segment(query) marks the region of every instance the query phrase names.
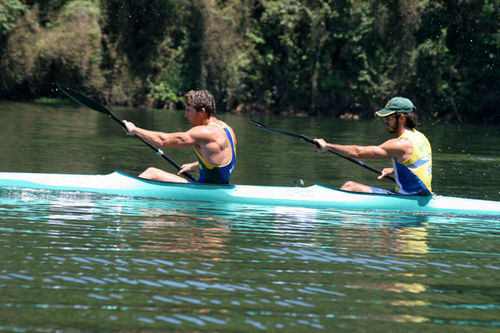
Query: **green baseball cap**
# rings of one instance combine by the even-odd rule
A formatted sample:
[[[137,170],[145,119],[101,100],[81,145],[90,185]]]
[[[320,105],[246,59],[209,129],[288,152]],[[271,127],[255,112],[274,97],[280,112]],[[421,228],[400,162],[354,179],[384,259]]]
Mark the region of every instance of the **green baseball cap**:
[[[393,97],[393,98],[389,100],[384,108],[376,112],[377,115],[381,117],[385,117],[397,112],[402,113],[406,113],[413,112],[414,110],[414,106],[412,102],[408,99],[403,97]]]

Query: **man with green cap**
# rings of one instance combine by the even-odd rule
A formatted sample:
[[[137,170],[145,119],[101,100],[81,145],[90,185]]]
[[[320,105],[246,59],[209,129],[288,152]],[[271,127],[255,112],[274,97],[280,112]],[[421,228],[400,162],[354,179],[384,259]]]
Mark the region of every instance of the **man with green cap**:
[[[377,146],[342,145],[329,143],[322,139],[315,139],[318,151],[323,152],[330,149],[346,157],[365,159],[381,159],[392,158],[393,168],[384,168],[378,179],[381,179],[390,174],[395,173],[397,185],[394,190],[387,190],[362,184],[352,181],[347,181],[341,188],[342,190],[371,193],[422,195],[432,195],[431,181],[432,177],[432,156],[431,147],[426,137],[420,132],[416,130],[418,119],[416,113],[416,108],[409,99],[401,97],[393,97],[384,108],[376,112],[376,115],[382,118],[390,133],[396,134],[397,138],[390,139]]]

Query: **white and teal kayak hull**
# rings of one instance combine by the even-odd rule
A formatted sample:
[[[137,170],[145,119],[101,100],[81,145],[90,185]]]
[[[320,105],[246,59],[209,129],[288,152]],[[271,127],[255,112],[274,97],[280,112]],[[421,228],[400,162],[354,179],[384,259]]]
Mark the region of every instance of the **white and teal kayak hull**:
[[[16,173],[0,172],[0,189],[23,188],[63,191],[79,191],[118,195],[157,198],[184,201],[220,202],[242,204],[276,206],[288,206],[314,208],[324,208],[348,210],[368,210],[413,212],[417,213],[475,215],[500,215],[500,201],[480,200],[441,196],[427,197],[355,193],[343,191],[319,185],[303,187],[264,186],[244,185],[210,185],[169,183],[146,180],[116,171],[106,175],[51,174],[47,173]]]

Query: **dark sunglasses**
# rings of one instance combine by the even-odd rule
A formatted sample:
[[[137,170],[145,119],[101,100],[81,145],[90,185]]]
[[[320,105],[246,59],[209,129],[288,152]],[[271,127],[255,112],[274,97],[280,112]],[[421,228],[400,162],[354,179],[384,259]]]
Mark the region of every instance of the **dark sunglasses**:
[[[395,117],[397,117],[398,114],[396,113],[393,114],[385,117],[383,118],[386,119],[388,121],[389,121]]]

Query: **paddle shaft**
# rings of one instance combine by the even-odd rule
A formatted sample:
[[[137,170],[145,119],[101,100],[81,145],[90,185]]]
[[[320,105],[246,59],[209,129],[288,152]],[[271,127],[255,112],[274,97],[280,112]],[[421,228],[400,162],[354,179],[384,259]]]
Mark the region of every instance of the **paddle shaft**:
[[[127,129],[125,123],[115,114],[110,110],[95,101],[76,91],[70,88],[65,87],[57,83],[58,88],[66,95],[71,99],[77,103],[90,108],[96,111],[106,114],[111,118],[121,125],[125,129]],[[156,154],[161,156],[170,163],[178,170],[180,170],[181,166],[167,155],[160,149],[153,145],[147,142],[142,138],[137,135],[133,135],[156,152]],[[187,172],[181,173],[191,180],[194,181],[196,179]]]
[[[294,133],[276,129],[270,128],[264,125],[253,120],[250,120],[251,123],[257,127],[264,130],[275,133],[285,135],[302,139],[307,142],[311,143],[317,146],[316,142],[311,138],[307,135]],[[367,164],[357,159],[352,158],[342,155],[331,149],[327,148],[328,151],[336,155],[365,168],[378,174],[382,174],[382,171]],[[384,177],[395,182],[396,181],[394,177],[388,175]]]

